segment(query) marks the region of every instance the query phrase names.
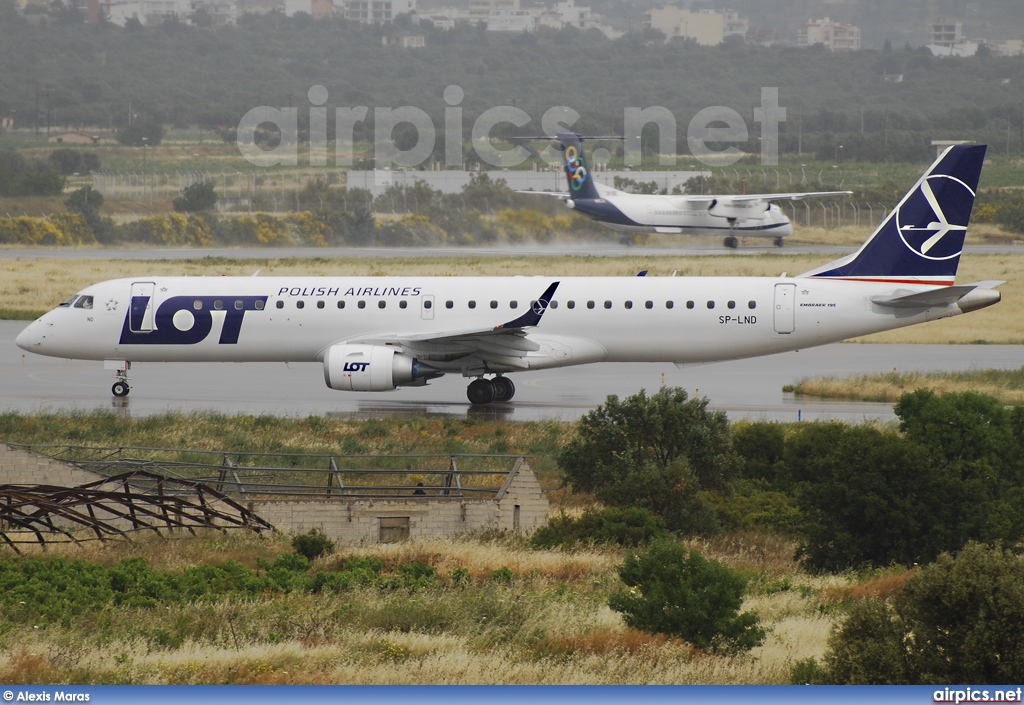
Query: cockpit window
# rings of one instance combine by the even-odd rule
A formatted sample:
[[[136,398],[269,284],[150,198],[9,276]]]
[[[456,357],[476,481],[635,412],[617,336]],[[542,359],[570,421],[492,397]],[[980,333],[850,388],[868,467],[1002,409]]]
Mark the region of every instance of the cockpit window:
[[[59,305],[59,307],[71,307],[75,301],[78,297],[78,294],[72,296],[67,300]]]
[[[93,305],[94,297],[92,296],[81,296],[74,304],[74,308],[92,309]]]

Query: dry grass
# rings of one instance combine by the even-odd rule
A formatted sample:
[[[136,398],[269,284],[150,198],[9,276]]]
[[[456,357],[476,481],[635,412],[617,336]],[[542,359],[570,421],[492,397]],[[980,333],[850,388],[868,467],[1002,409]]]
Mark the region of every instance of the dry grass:
[[[835,399],[843,399],[895,403],[905,393],[928,388],[939,394],[973,392],[996,397],[1002,404],[1014,406],[1024,404],[1024,368],[1016,370],[978,370],[970,371],[921,373],[917,372],[899,373],[895,371],[888,373],[841,378],[837,377],[819,377],[804,379],[794,385],[791,391],[801,395]]]
[[[701,550],[744,571],[799,586],[750,596],[743,609],[755,609],[770,632],[767,642],[749,654],[733,656],[700,652],[682,641],[629,629],[607,605],[607,594],[619,584],[614,569],[623,559],[621,550],[531,551],[514,539],[470,537],[345,549],[343,555],[319,560],[317,569],[330,569],[347,557],[374,556],[392,567],[418,560],[437,567],[442,580],[458,565],[475,577],[469,588],[421,592],[358,589],[335,595],[294,594],[264,601],[173,605],[152,610],[123,610],[82,619],[69,625],[22,625],[0,635],[0,682],[4,683],[299,684],[637,684],[785,684],[796,660],[823,655],[828,633],[838,618],[818,611],[821,591],[849,581],[804,575],[792,560],[792,544],[748,533],[699,544]],[[288,550],[288,538],[207,535],[171,543],[153,537],[128,544],[54,547],[48,554],[112,563],[134,556],[143,556],[155,567],[168,570],[232,559],[250,566]],[[388,628],[400,614],[427,614],[439,608],[452,616],[445,628]],[[191,636],[174,645],[161,644],[155,637],[187,622]],[[488,578],[492,570],[508,566],[515,574],[511,586],[498,585]],[[485,602],[498,625],[469,614]]]
[[[661,257],[654,261],[642,252],[614,258],[556,256],[548,258],[525,258],[514,256],[423,258],[395,258],[384,262],[363,258],[339,259],[314,258],[306,259],[147,261],[88,259],[0,260],[0,296],[7,311],[44,312],[86,286],[107,279],[145,274],[157,276],[184,275],[203,276],[232,275],[249,276],[259,269],[263,276],[330,275],[458,276],[545,275],[576,276],[631,276],[643,269],[649,269],[652,276],[662,276],[677,272],[679,276],[776,276],[785,271],[791,274],[806,271],[824,262],[822,256],[786,254],[785,250],[768,254]],[[1015,304],[1024,299],[1024,280],[1016,274],[1024,269],[1024,255],[967,255],[963,259],[957,281],[1007,280],[1001,288],[1004,303],[972,314],[857,339],[861,342],[905,343],[1024,343],[1024,307]]]

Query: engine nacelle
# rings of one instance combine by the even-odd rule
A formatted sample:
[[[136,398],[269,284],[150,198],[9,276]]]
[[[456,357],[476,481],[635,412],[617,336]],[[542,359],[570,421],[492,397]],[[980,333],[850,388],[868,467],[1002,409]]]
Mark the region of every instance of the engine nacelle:
[[[324,373],[327,386],[332,389],[350,391],[389,391],[404,385],[424,384],[434,369],[421,363],[417,360],[390,347],[364,344],[340,344],[329,347],[324,357]]]
[[[762,200],[752,200],[714,199],[708,209],[708,213],[713,216],[725,218],[732,220],[759,220],[764,218],[766,213],[769,209],[769,204]]]

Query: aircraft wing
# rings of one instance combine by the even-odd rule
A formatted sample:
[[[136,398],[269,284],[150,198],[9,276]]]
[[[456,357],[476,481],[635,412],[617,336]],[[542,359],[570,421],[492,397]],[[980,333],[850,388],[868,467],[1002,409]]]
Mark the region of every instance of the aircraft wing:
[[[541,191],[529,190],[518,190],[514,193],[529,195],[539,195],[557,197],[561,199],[565,199],[570,197],[570,193],[566,192]]]
[[[426,361],[474,356],[486,363],[517,369],[526,369],[530,366],[524,360],[528,353],[540,350],[540,345],[528,339],[526,330],[539,324],[559,284],[557,281],[549,285],[542,295],[530,304],[530,310],[515,319],[490,328],[406,334],[400,333],[379,333],[344,341],[350,343],[362,343],[400,346],[405,353]]]
[[[844,196],[852,195],[852,191],[827,191],[825,192],[805,192],[729,195],[684,195],[672,197],[672,202],[679,207],[703,207],[707,208],[715,205],[726,206],[732,203],[762,202],[780,200],[802,200],[807,198]]]

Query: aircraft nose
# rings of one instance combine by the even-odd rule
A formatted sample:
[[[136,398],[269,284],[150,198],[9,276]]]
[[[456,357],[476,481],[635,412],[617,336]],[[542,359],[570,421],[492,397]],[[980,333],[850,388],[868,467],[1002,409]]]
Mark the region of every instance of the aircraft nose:
[[[44,324],[39,320],[36,320],[24,328],[17,336],[15,340],[16,345],[22,349],[30,352],[34,352],[42,345]]]

